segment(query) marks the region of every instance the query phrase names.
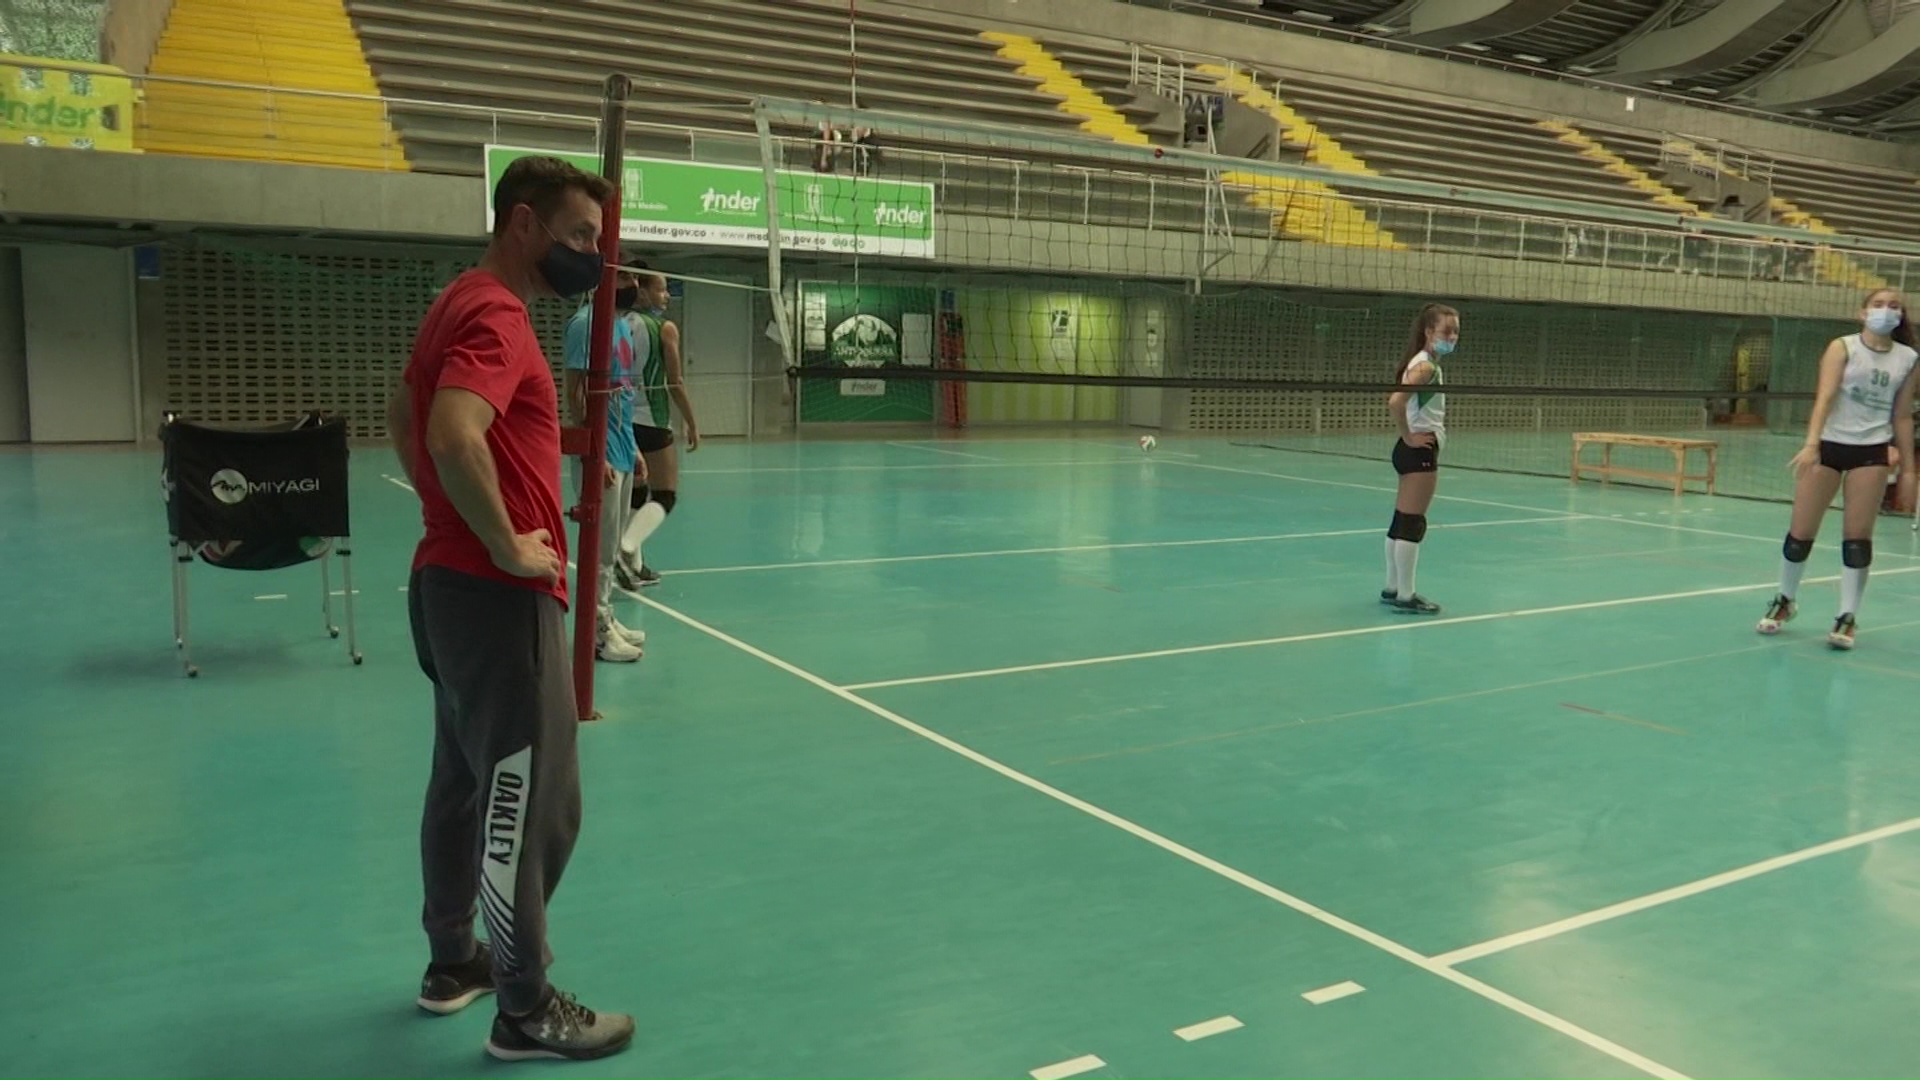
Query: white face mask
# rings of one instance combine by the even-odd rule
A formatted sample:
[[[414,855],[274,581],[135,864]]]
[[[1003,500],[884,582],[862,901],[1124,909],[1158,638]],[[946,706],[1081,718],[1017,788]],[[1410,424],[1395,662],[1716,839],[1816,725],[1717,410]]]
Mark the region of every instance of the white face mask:
[[[1864,322],[1867,329],[1877,334],[1888,334],[1898,327],[1903,318],[1901,310],[1885,307],[1874,307],[1868,309]]]

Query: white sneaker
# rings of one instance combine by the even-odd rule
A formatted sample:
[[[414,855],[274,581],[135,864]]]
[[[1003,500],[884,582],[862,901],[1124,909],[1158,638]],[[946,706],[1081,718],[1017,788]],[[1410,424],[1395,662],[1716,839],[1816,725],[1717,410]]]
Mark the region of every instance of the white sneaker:
[[[614,663],[633,663],[641,659],[643,654],[641,649],[616,633],[610,634],[604,629],[600,632],[596,646],[596,656],[600,661]]]
[[[611,623],[609,628],[613,636],[636,648],[643,648],[646,641],[646,635],[644,631],[635,630],[626,626],[615,619]]]

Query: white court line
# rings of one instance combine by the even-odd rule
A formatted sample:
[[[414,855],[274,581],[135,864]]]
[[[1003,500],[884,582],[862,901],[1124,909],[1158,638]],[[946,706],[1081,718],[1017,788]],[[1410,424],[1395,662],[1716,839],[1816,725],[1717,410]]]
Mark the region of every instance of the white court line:
[[[1719,888],[1827,855],[1865,845],[1920,829],[1920,816],[1820,844],[1589,912],[1435,956],[1433,962],[1451,967]]]
[[[1141,463],[1139,457],[1129,459],[1093,460],[958,462],[934,462],[916,465],[865,465],[823,464],[803,466],[768,466],[733,468],[706,468],[694,470],[681,469],[681,475],[722,475],[768,473],[821,473],[854,472],[921,471],[927,470],[1048,468],[1060,466],[1082,466],[1105,467]]]
[[[1401,621],[1329,631],[1183,647],[987,669],[848,684],[848,690],[864,690],[955,681],[1277,645],[1417,630],[1438,627],[1522,618],[1778,588],[1778,580],[1526,609],[1442,618],[1414,619],[1402,616]],[[1920,566],[1881,571],[1880,577],[1920,572]],[[1838,575],[1807,579],[1811,584],[1838,581]]]
[[[1052,786],[839,686],[651,598],[642,597],[639,602],[705,635],[730,646],[888,722],[1029,789],[1054,800],[1343,933],[1626,1064],[1663,1080],[1688,1080],[1681,1073],[1462,972],[1437,963],[1417,951],[1109,811]]]
[[[257,601],[278,601],[288,599],[288,594],[262,594],[252,597]]]
[[[1301,996],[1310,1004],[1319,1005],[1325,1004],[1362,993],[1365,989],[1359,982],[1348,981],[1305,993]]]
[[[1294,728],[1366,717],[1471,699],[1687,664],[1779,648],[1792,643],[1777,637],[1764,643],[1710,653],[1669,658],[1621,667],[1583,672],[1546,679],[1397,702],[1385,705],[1319,716],[1311,716],[1154,744],[1139,745],[1049,761],[1049,767],[1076,764],[1275,732]],[[1894,627],[1875,627],[1882,630]]]
[[[1105,1066],[1107,1062],[1095,1055],[1085,1055],[1080,1057],[1032,1070],[1029,1075],[1035,1080],[1063,1080]]]
[[[1192,1042],[1230,1031],[1243,1028],[1244,1024],[1230,1014],[1173,1030],[1173,1034],[1184,1041]]]
[[[417,492],[416,488],[405,480],[384,473],[380,476],[388,482],[411,492]]]
[[[1303,539],[1333,538],[1382,533],[1377,526],[1350,529],[1182,540],[1124,542],[858,558],[679,569],[673,571],[675,576],[851,566],[1065,553],[1246,544]],[[1568,516],[1542,514],[1536,517],[1434,525],[1431,530],[1477,528],[1577,520]]]
[[[1005,459],[997,458],[986,455],[963,452],[909,442],[897,441],[888,441],[886,446],[940,454],[986,462],[1005,463]]]
[[[1372,484],[1332,480],[1198,462],[1174,462],[1170,464],[1200,469],[1289,480],[1295,482],[1396,494],[1398,489]],[[1538,513],[1564,513],[1575,516],[1598,516],[1560,509],[1551,509],[1459,496],[1436,494],[1434,499]]]
[[[1771,537],[1686,526],[1663,522],[1639,520],[1628,516],[1571,511],[1559,508],[1547,508],[1437,493],[1434,500],[1540,513],[1557,513],[1649,528],[1714,536],[1778,545],[1782,542],[1781,537]],[[1203,469],[1267,477],[1323,486],[1335,486],[1394,494],[1395,488],[1363,483],[1331,480],[1258,470],[1201,463],[1174,462],[1170,464]],[[1883,553],[1891,557],[1920,560],[1919,556],[1889,551]]]

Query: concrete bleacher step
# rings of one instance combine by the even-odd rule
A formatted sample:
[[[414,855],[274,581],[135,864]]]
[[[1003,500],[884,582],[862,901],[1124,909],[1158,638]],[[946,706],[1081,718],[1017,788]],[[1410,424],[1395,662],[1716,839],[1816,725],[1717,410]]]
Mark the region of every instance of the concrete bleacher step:
[[[367,168],[406,169],[402,145],[377,97],[380,92],[341,0],[176,0],[149,67],[152,74],[136,119],[137,144],[148,151]],[[168,78],[247,84],[252,88],[209,86],[172,81]]]
[[[364,40],[414,40],[411,32],[449,34],[465,40],[484,36],[505,37],[530,44],[578,49],[589,32],[596,44],[628,47],[651,56],[707,62],[749,62],[756,67],[805,72],[845,69],[847,57],[844,41],[830,45],[801,40],[790,34],[774,39],[758,36],[747,38],[730,29],[712,29],[688,21],[674,26],[672,34],[649,34],[635,29],[630,21],[588,12],[524,9],[496,13],[494,5],[484,5],[482,14],[459,0],[411,0],[403,5],[356,2],[351,6]],[[915,52],[866,50],[860,59],[862,70],[870,74],[893,73],[967,80],[981,90],[991,92],[999,82],[1012,92],[1024,89],[1020,82],[994,65]]]
[[[1291,77],[1280,80],[1279,89],[1296,108],[1388,174],[1460,185],[1641,208],[1659,205],[1648,192],[1634,187],[1627,178],[1610,172],[1530,121],[1473,108],[1375,93],[1360,97],[1333,86]]]
[[[555,43],[510,42],[478,36],[472,29],[460,34],[411,30],[395,31],[363,24],[368,59],[376,64],[402,57],[456,58],[485,63],[501,63],[529,71],[537,66],[574,72],[596,79],[615,66],[629,74],[646,74],[666,81],[694,76],[745,101],[756,91],[810,96],[841,89],[821,77],[818,66],[795,60],[769,63],[720,51],[659,49],[639,44],[627,47],[605,46],[600,54],[586,59],[576,47]],[[943,101],[951,81],[921,73],[881,71],[867,73],[870,92],[919,95],[932,107]],[[974,102],[983,105],[1031,108],[1031,100],[1016,83],[998,87],[990,84],[975,88]],[[754,76],[740,77],[741,61],[752,61]]]

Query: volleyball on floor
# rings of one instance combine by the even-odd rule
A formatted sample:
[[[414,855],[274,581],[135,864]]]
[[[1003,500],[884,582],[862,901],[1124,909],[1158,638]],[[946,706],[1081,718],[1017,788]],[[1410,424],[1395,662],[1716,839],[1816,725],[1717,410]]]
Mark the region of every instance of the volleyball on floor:
[[[1138,441],[1142,451],[1151,451],[1157,446],[1157,439],[1152,435],[1141,435]]]

